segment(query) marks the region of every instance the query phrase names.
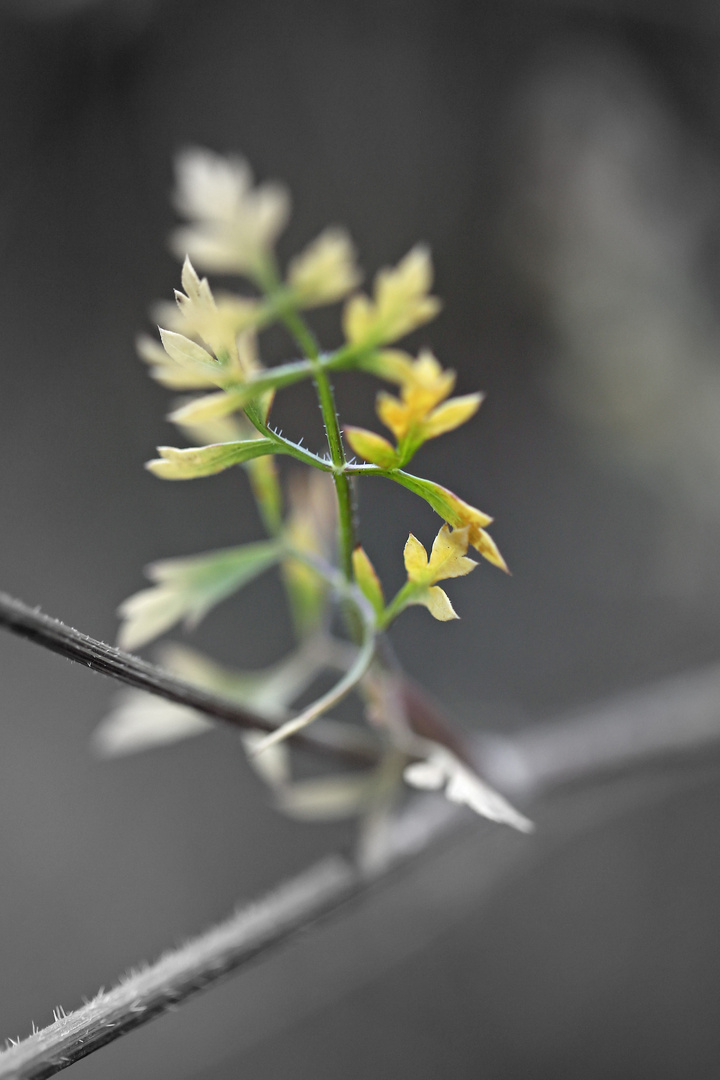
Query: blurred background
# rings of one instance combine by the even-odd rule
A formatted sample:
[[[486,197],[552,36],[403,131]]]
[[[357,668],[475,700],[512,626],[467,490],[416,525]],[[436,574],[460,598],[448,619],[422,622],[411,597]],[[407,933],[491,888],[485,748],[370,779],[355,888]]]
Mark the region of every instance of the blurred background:
[[[349,226],[368,277],[422,239],[432,246],[443,315],[412,338],[458,372],[458,392],[487,391],[478,421],[424,450],[419,468],[497,518],[493,533],[514,573],[509,579],[484,565],[455,596],[462,621],[438,628],[421,608],[405,615],[393,639],[404,663],[468,728],[508,732],[717,659],[720,631],[720,16],[711,2],[628,0],[335,1],[217,0],[1,0],[0,7],[0,136],[1,588],[102,640],[115,640],[117,604],[143,585],[142,567],[151,560],[259,538],[241,474],[185,485],[162,484],[141,469],[157,444],[178,441],[165,421],[168,393],[150,381],[133,350],[150,305],[179,285],[179,267],[167,251],[173,154],[188,143],[246,155],[260,179],[283,179],[293,192],[294,216],[279,251],[286,258],[331,222]],[[559,805],[537,843],[484,828],[455,851],[490,868],[472,903],[451,923],[453,874],[447,866],[448,929],[389,970],[353,972],[351,921],[337,936],[332,1000],[303,1015],[298,1003],[250,1033],[233,1018],[250,991],[241,981],[76,1066],[77,1077],[320,1077],[381,1075],[521,1077],[632,1076],[650,1062],[653,1076],[718,1076],[720,1039],[709,1005],[720,993],[718,786],[706,775],[648,809],[620,799],[617,819],[605,820],[614,789],[587,809],[580,795],[566,808],[584,828],[568,838]],[[275,815],[226,732],[133,758],[98,762],[88,740],[114,697],[111,684],[4,634],[0,639],[0,1025],[2,1036],[22,1034],[179,940],[326,852],[351,842],[350,826],[298,826]],[[211,615],[194,640],[239,667],[268,663],[289,640],[278,587],[261,581]],[[430,543],[438,521],[406,493],[381,485],[360,490],[365,545],[387,579],[399,583],[407,531]],[[375,387],[349,377],[337,385],[342,418],[371,426]],[[315,980],[311,949],[303,959],[270,970],[264,1001]],[[317,431],[317,405],[304,391],[278,405],[287,429]],[[370,906],[368,934],[383,935],[382,913]],[[273,337],[267,360],[290,355]]]

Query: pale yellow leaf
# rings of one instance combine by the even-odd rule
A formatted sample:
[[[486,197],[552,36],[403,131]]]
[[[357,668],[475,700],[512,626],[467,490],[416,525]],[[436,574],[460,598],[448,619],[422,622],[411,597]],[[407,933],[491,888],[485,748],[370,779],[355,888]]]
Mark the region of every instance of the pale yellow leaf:
[[[420,584],[426,584],[428,579],[428,558],[426,550],[420,541],[411,533],[408,538],[404,550],[404,564],[410,581]]]

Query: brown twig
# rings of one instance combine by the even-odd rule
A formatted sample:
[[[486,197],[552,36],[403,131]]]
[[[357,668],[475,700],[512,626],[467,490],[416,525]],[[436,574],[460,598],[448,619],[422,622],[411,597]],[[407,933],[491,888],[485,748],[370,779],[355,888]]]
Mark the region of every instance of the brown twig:
[[[0,591],[0,626],[14,633],[91,669],[133,687],[195,709],[215,719],[244,730],[271,732],[276,730],[277,724],[265,716],[194,686],[156,666],[126,652],[88,636]],[[372,745],[359,738],[356,746],[334,740],[332,730],[321,727],[300,732],[293,737],[294,744],[310,751],[361,765],[377,763],[378,752]]]

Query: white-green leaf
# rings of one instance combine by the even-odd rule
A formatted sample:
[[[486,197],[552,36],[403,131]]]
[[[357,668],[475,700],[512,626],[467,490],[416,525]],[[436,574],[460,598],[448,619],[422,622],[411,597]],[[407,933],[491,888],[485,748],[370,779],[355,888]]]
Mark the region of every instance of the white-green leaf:
[[[280,788],[276,791],[277,807],[291,816],[301,820],[336,820],[357,815],[372,802],[377,792],[377,777],[374,773],[350,774],[296,782]]]
[[[177,424],[190,426],[225,417],[237,411],[244,406],[248,399],[248,391],[242,390],[221,391],[197,397],[185,402],[170,413],[167,418]]]
[[[99,725],[93,735],[94,748],[103,756],[117,756],[168,744],[209,731],[215,726],[195,710],[138,690],[128,690],[119,695],[115,706]]]
[[[227,373],[209,352],[197,343],[177,332],[159,328],[160,335],[164,349],[170,359],[182,368],[199,375],[203,375],[219,386],[228,379]]]
[[[183,480],[197,478],[216,474],[234,465],[275,452],[277,448],[272,439],[260,438],[212,444],[202,447],[178,448],[161,446],[157,448],[160,457],[146,463],[146,468],[160,478],[172,480]]]
[[[124,601],[119,610],[124,622],[119,635],[119,646],[128,649],[137,648],[164,632],[181,619],[191,626],[196,625],[211,608],[277,562],[281,553],[281,546],[273,540],[231,548],[185,558],[165,560],[152,564],[147,571],[149,577],[157,583],[154,587],[138,592]]]

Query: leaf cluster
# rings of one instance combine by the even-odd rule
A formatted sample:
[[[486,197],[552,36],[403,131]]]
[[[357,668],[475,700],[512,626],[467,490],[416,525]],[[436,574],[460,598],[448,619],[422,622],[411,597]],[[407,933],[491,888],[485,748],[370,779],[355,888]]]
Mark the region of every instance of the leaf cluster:
[[[158,478],[177,481],[207,477],[241,465],[246,474],[268,537],[252,544],[155,563],[147,569],[152,585],[123,602],[120,642],[126,649],[142,647],[180,622],[193,627],[211,608],[272,567],[280,567],[297,636],[297,649],[278,666],[261,673],[228,672],[188,649],[166,653],[166,662],[205,687],[248,702],[278,722],[274,734],[245,738],[246,751],[284,810],[305,817],[361,813],[376,824],[396,796],[400,780],[428,787],[430,774],[449,795],[498,820],[525,828],[526,821],[495,792],[491,799],[469,765],[446,747],[417,733],[402,690],[403,677],[387,667],[382,646],[384,632],[408,606],[423,605],[440,622],[458,618],[440,582],[469,574],[477,565],[467,554],[471,547],[496,567],[508,569],[487,530],[492,519],[440,484],[405,471],[425,442],[458,428],[475,414],[483,398],[478,392],[452,398],[456,377],[426,349],[416,358],[396,347],[401,338],[436,316],[442,305],[431,293],[432,265],[428,249],[419,244],[395,265],[378,271],[369,294],[359,291],[361,276],[353,243],[343,228],[328,227],[280,271],[273,249],[290,213],[290,195],[279,183],[255,185],[246,161],[194,149],[179,157],[174,203],[186,222],[172,234],[172,247],[184,260],[175,304],[158,304],[159,340],[143,335],[137,347],[153,378],[172,390],[190,393],[174,403],[169,417],[192,445],[162,447],[146,467]],[[407,582],[388,603],[371,559],[358,540],[351,485],[373,477],[390,479],[426,501],[443,521],[430,551],[411,533],[403,551]],[[381,751],[379,765],[367,774],[294,781],[287,738],[310,722],[333,723],[326,714],[353,690],[359,694]],[[206,723],[135,695],[126,699],[101,729],[101,745],[112,751],[168,741],[205,729]],[[282,434],[270,422],[274,397],[304,379],[314,384],[326,428],[327,449],[314,451]],[[340,430],[331,379],[350,369],[365,372],[393,385],[396,393],[378,392],[377,416],[392,438],[349,424]],[[342,301],[343,340],[331,351],[321,349],[305,318],[305,310]],[[285,363],[266,368],[260,359],[259,334],[274,323],[286,328],[296,355]],[[298,713],[292,704],[325,671],[337,672],[333,688]],[[240,276],[244,291],[215,293],[201,271]],[[308,468],[287,478],[277,465],[281,457],[291,457]],[[337,637],[335,608],[345,624],[346,641]],[[337,738],[357,738],[345,725],[337,725]]]

